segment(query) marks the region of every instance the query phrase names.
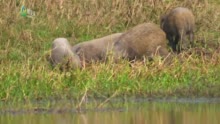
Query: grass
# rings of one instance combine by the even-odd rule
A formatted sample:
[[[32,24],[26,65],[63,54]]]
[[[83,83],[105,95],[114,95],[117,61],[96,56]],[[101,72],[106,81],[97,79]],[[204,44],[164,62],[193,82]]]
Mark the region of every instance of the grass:
[[[10,102],[21,103],[25,101],[61,99],[76,99],[78,103],[82,102],[84,98],[102,98],[106,99],[116,97],[174,97],[220,97],[220,55],[218,47],[220,26],[220,3],[216,0],[209,1],[204,0],[191,2],[187,0],[178,1],[174,0],[166,0],[162,2],[158,0],[151,1],[141,0],[120,1],[98,0],[93,1],[69,0],[63,0],[63,2],[49,2],[36,0],[28,1],[18,1],[12,0],[4,1],[0,5],[2,11],[0,14],[0,39],[1,43],[0,48],[0,100],[7,103]],[[52,69],[45,57],[50,51],[52,40],[58,37],[66,37],[73,44],[100,37],[113,33],[122,32],[138,24],[145,22],[153,22],[159,25],[159,16],[177,6],[184,6],[190,8],[196,16],[196,33],[195,40],[197,42],[197,48],[202,49],[197,51],[193,49],[192,55],[187,51],[180,54],[170,64],[166,64],[162,61],[158,59],[153,62],[144,62],[140,61],[130,65],[127,61],[122,61],[117,64],[110,63],[99,63],[93,64],[81,70],[74,70],[67,72],[61,72],[56,69]],[[36,13],[35,18],[26,18],[19,15],[20,8],[23,4],[27,7],[33,9]],[[206,43],[202,45],[201,41]]]

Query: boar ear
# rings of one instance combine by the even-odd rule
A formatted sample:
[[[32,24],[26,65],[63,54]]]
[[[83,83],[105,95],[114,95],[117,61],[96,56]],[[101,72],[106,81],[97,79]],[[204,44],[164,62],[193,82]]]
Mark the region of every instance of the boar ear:
[[[161,15],[160,18],[160,27],[163,28],[164,23],[166,16],[167,15]]]
[[[160,22],[163,23],[166,17],[166,15],[164,14],[160,16]]]

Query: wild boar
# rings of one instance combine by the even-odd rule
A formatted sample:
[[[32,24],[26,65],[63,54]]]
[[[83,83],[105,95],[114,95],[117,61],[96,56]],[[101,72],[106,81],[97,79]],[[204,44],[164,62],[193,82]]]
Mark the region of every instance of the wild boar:
[[[50,59],[51,60],[49,60],[54,68],[55,66],[59,65],[61,70],[67,69],[72,68],[70,69],[77,68],[81,68],[81,63],[79,58],[76,54],[72,52],[71,47],[71,46],[66,38],[57,38],[53,41],[52,46],[52,47]]]
[[[123,34],[121,33],[115,33],[101,38],[95,39],[88,41],[83,42],[75,45],[74,47],[73,45],[72,51],[77,54],[80,58],[80,60],[85,62],[88,63],[100,61],[104,61],[106,58],[108,53],[112,51],[113,43]]]
[[[177,7],[169,12],[169,13],[161,17],[160,24],[161,28],[163,29],[166,34],[167,39],[169,40],[169,44],[173,50],[175,52],[179,52],[182,50],[184,50],[190,47],[190,45],[193,45],[194,36],[195,22],[195,18],[193,14],[189,9],[182,7]],[[187,34],[189,38],[189,39],[186,38]]]
[[[166,36],[163,30],[159,28],[160,27],[155,24],[151,23],[142,23],[144,24],[140,24],[132,28],[126,32],[122,34],[122,35],[114,44],[115,59],[122,58],[130,60],[139,59],[140,59],[144,56],[150,59],[154,56],[157,55],[164,57],[168,54],[168,51],[166,45]]]

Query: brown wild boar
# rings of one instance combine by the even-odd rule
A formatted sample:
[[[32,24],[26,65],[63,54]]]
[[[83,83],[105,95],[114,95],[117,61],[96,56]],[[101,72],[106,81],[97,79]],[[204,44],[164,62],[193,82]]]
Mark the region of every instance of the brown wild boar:
[[[88,63],[93,62],[91,61],[98,62],[96,61],[101,61],[105,60],[108,53],[112,51],[113,43],[123,34],[121,33],[117,33],[113,34],[100,38],[84,42],[77,44],[74,47],[73,45],[72,51],[77,54],[80,58],[80,60],[85,62]]]
[[[54,68],[55,66],[59,65],[61,70],[66,69],[72,68],[70,69],[77,68],[81,68],[81,65],[79,57],[74,53],[72,52],[71,47],[71,46],[66,38],[57,38],[53,41],[52,46],[51,55],[49,59],[49,60]]]
[[[190,10],[186,8],[180,7],[179,7],[172,10],[167,14],[161,17],[161,24],[160,22],[161,27],[164,31],[166,34],[167,39],[169,40],[169,44],[173,50],[175,52],[179,52],[182,50],[186,49],[191,45],[189,44],[193,44],[194,36],[195,21],[194,16]],[[189,36],[189,40],[185,37],[188,35]],[[180,44],[179,42],[180,40]]]
[[[164,56],[168,55],[168,51],[166,47],[166,36],[163,30],[159,28],[160,27],[155,24],[151,23],[142,23],[144,24],[140,24],[132,28],[126,32],[122,34],[122,36],[116,41],[114,45],[114,49],[116,60],[119,58],[123,58],[131,60],[137,59],[141,59],[144,56],[148,58],[152,58],[155,55],[159,55],[163,57],[166,57]]]

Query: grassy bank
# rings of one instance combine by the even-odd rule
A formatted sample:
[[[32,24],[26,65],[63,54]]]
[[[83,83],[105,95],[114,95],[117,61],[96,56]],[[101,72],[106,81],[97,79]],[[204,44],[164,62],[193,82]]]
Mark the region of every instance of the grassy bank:
[[[30,8],[36,12],[35,18],[26,18],[19,15],[20,8],[23,4],[22,1],[8,0],[3,0],[0,4],[2,11],[0,14],[0,78],[0,100],[6,102],[17,102],[29,100],[74,99],[81,101],[84,97],[95,98],[97,97],[106,99],[116,97],[129,97],[133,96],[144,97],[220,97],[220,49],[218,49],[218,43],[220,40],[220,5],[218,1],[209,1],[203,0],[191,2],[187,0],[178,1],[174,0],[166,0],[162,2],[158,0],[154,0],[154,2],[143,0],[120,1],[98,0],[90,1],[72,0],[62,0],[65,2],[47,2],[40,0],[25,1],[24,4],[27,8]],[[52,68],[46,60],[46,56],[50,51],[52,41],[58,37],[66,37],[70,41],[72,45],[84,41],[104,36],[113,33],[122,32],[138,24],[145,22],[153,22],[159,25],[159,19],[162,14],[177,6],[184,6],[190,8],[196,16],[196,34],[195,39],[198,47],[182,53],[176,57],[171,64],[164,64],[164,62],[158,59],[153,62],[137,62],[130,66],[128,62],[124,61],[117,64],[110,63],[101,63],[93,64],[81,70],[74,70],[64,73]]]

